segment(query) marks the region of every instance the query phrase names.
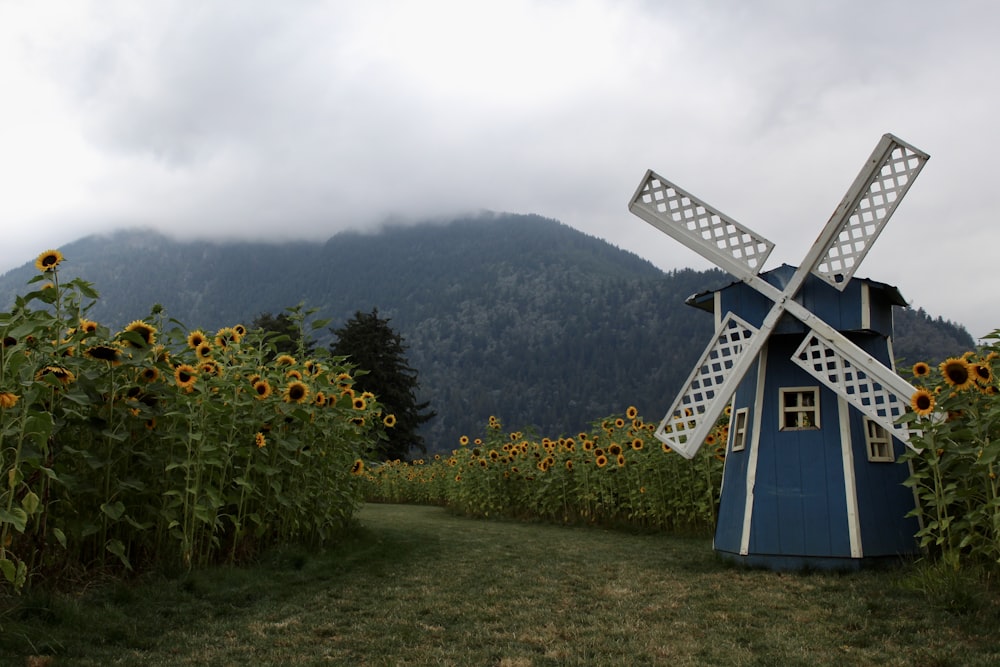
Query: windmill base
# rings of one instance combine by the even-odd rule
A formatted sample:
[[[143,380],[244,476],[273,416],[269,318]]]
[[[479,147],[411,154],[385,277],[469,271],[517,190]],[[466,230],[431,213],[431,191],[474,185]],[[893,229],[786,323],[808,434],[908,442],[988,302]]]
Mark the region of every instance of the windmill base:
[[[754,569],[766,569],[783,572],[820,571],[859,571],[863,569],[881,569],[901,566],[909,557],[903,554],[897,555],[857,558],[754,554],[743,555],[719,550],[715,551],[723,561]]]

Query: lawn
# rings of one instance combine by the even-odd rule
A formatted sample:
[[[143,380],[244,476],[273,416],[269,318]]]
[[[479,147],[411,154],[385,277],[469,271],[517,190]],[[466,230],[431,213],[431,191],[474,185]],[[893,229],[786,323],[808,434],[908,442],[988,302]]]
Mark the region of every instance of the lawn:
[[[358,515],[359,527],[336,546],[317,554],[291,547],[268,554],[257,566],[147,575],[130,582],[91,580],[68,593],[45,592],[36,587],[19,598],[0,598],[0,663],[15,665],[492,665],[510,667],[558,665],[1000,665],[1000,607],[995,582],[974,573],[951,574],[931,567],[910,566],[882,572],[782,574],[729,567],[714,558],[709,539],[456,517],[436,506],[366,505]]]

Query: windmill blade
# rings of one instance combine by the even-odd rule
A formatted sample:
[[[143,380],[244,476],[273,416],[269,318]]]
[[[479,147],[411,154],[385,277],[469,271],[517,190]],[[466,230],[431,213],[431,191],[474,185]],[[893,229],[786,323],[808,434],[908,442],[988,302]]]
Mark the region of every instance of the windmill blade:
[[[645,175],[629,204],[629,211],[739,278],[755,275],[761,269],[774,246],[772,242],[754,233],[719,211],[650,170]]]
[[[838,289],[843,290],[928,159],[928,155],[889,133],[882,138],[821,234],[804,264],[816,275]]]
[[[655,437],[688,459],[692,458],[716,423],[742,377],[755,359],[761,345],[766,339],[765,335],[757,336],[757,329],[732,313],[728,313],[716,331],[713,339],[688,378],[683,391],[676,399],[654,433]]]
[[[888,432],[911,447],[908,426],[896,422],[907,410],[915,388],[894,372],[873,358],[863,353],[852,343],[844,344],[832,341],[811,329],[792,356],[793,361],[868,417],[883,427]]]

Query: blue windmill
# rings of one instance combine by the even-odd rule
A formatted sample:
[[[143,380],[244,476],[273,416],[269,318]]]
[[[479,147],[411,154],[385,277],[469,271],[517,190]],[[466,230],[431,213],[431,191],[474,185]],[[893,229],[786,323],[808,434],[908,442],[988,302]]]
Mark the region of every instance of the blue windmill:
[[[694,296],[688,302],[716,313],[716,333],[654,434],[684,457],[692,458],[725,410],[731,404],[729,436],[714,548],[723,556],[746,564],[776,569],[853,568],[878,560],[916,552],[916,521],[905,516],[916,504],[912,493],[902,485],[908,470],[892,463],[909,441],[908,429],[896,422],[906,411],[915,388],[892,370],[891,307],[905,303],[894,287],[868,280],[851,278],[926,161],[929,155],[886,133],[800,265],[760,273],[774,244],[649,170],[629,204],[630,211],[731,273],[738,281],[718,291]]]

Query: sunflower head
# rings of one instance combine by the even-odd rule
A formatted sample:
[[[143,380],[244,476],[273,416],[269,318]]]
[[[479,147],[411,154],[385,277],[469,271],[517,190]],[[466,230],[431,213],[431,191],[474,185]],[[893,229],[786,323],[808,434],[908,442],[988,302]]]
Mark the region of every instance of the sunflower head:
[[[20,397],[14,393],[5,391],[0,393],[0,409],[7,409],[15,407]]]
[[[263,400],[269,397],[272,392],[272,388],[267,380],[259,379],[251,384],[254,392],[255,397],[259,400]]]
[[[989,365],[976,363],[971,365],[972,373],[975,381],[981,386],[989,384],[993,379],[991,367]]]
[[[912,367],[912,372],[915,377],[925,377],[930,374],[931,369],[927,363],[923,362],[918,362]]]
[[[266,440],[265,435],[261,432],[257,432],[255,435],[255,443],[258,449],[266,446]]]
[[[184,389],[190,389],[194,385],[198,375],[198,370],[189,364],[179,364],[174,371],[174,376],[177,386]]]
[[[296,364],[295,358],[287,354],[283,354],[278,356],[275,360],[275,364],[278,366],[292,366]]]
[[[396,424],[396,417],[392,414],[388,414],[383,420],[384,425],[388,428],[393,428]],[[466,438],[467,443],[467,436],[462,436]]]
[[[190,348],[196,350],[203,344],[207,342],[207,336],[200,330],[195,330],[190,333],[187,338],[187,343]]]
[[[136,320],[127,325],[124,331],[137,334],[144,344],[146,346],[152,345],[155,341],[156,328],[149,324],[140,320]],[[126,338],[125,341],[127,345],[136,346],[133,338]]]
[[[111,366],[118,366],[121,362],[121,349],[112,345],[102,345],[91,346],[84,351],[84,356],[91,359],[108,362]]]
[[[302,403],[308,398],[309,392],[308,388],[304,383],[297,381],[292,381],[286,387],[284,393],[284,401],[290,403]]]
[[[964,358],[957,358],[953,357],[946,360],[940,364],[939,368],[947,384],[957,390],[962,390],[967,389],[973,384],[974,380],[972,372],[968,361]]]
[[[50,249],[43,252],[35,259],[35,266],[41,273],[55,271],[59,264],[63,261],[64,257],[60,251],[54,249]]]
[[[927,416],[933,411],[935,404],[935,399],[934,394],[925,389],[921,388],[914,393],[911,398],[911,406],[918,415]]]

